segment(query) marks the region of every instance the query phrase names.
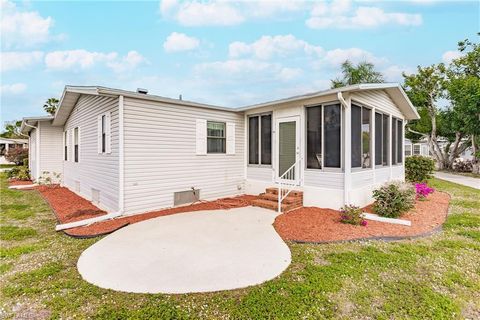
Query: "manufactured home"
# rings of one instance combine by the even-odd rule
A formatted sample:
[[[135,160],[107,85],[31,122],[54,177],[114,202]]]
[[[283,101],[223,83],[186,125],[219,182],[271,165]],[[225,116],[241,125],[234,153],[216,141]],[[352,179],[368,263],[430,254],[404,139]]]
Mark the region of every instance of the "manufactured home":
[[[51,117],[30,117],[23,120],[21,131],[29,136],[30,150],[30,170],[34,181],[54,172],[61,174],[61,184],[108,211],[123,214],[136,214],[192,202],[196,199],[208,200],[243,194],[260,194],[270,187],[303,191],[303,205],[337,209],[345,204],[367,205],[372,199],[372,189],[389,180],[404,180],[404,127],[407,120],[418,119],[419,115],[399,84],[360,84],[329,90],[238,108],[229,108],[152,95],[143,90],[135,92],[94,86],[90,87],[66,86],[55,115]]]

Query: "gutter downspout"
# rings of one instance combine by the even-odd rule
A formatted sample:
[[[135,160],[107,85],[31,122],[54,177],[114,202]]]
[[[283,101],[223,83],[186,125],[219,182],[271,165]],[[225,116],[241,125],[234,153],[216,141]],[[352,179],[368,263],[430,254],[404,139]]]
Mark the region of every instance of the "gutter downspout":
[[[345,126],[344,135],[344,194],[344,204],[347,205],[350,203],[351,179],[351,116],[350,99],[348,103],[344,98],[341,91],[337,93],[337,97],[340,102],[345,110],[345,117],[344,122]]]
[[[39,121],[37,127],[30,125],[26,122],[25,121],[25,125],[32,128],[37,130],[36,137],[36,147],[35,151],[36,155],[36,175],[35,180],[38,180],[40,176],[40,123]],[[29,167],[30,165],[30,158],[29,160]]]

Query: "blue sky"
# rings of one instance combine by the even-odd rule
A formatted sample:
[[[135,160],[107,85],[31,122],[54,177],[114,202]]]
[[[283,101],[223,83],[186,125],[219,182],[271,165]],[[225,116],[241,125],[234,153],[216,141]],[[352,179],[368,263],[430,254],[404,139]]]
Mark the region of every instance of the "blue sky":
[[[1,108],[2,122],[43,113],[42,105],[47,98],[60,96],[65,85],[100,85],[131,90],[141,87],[149,89],[149,93],[176,98],[181,93],[185,99],[230,107],[240,106],[328,88],[331,79],[338,76],[340,63],[347,58],[355,62],[366,60],[373,62],[389,81],[401,81],[401,71],[414,72],[416,66],[448,61],[457,56],[456,42],[465,38],[476,39],[479,28],[479,1],[443,1],[421,0],[399,1],[247,1],[166,1],[128,2],[124,1],[42,2],[30,1],[16,2],[1,0],[2,9],[1,34]]]

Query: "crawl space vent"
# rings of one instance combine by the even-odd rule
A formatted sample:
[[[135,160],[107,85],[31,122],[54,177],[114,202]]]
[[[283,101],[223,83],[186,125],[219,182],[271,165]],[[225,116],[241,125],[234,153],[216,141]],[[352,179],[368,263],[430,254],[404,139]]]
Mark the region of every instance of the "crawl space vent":
[[[92,194],[92,202],[96,204],[98,204],[100,201],[100,191],[96,189],[92,188],[91,190]]]
[[[190,204],[199,200],[200,198],[200,190],[198,189],[193,189],[191,190],[175,192],[174,193],[174,204],[175,206],[185,204]]]

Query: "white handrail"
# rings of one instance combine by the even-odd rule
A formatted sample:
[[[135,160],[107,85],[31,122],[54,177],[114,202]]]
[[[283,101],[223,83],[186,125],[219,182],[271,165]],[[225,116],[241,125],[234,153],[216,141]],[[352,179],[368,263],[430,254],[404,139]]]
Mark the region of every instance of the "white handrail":
[[[290,167],[279,177],[278,198],[278,207],[277,209],[280,214],[282,210],[281,206],[283,201],[293,189],[294,188],[288,188],[288,186],[292,187],[297,185],[297,182],[295,178],[296,173],[300,171],[299,170],[295,170],[300,164],[303,158],[300,157],[294,164]],[[287,191],[285,194],[281,194],[283,193],[284,186]],[[293,181],[289,183],[286,181],[287,179]]]

